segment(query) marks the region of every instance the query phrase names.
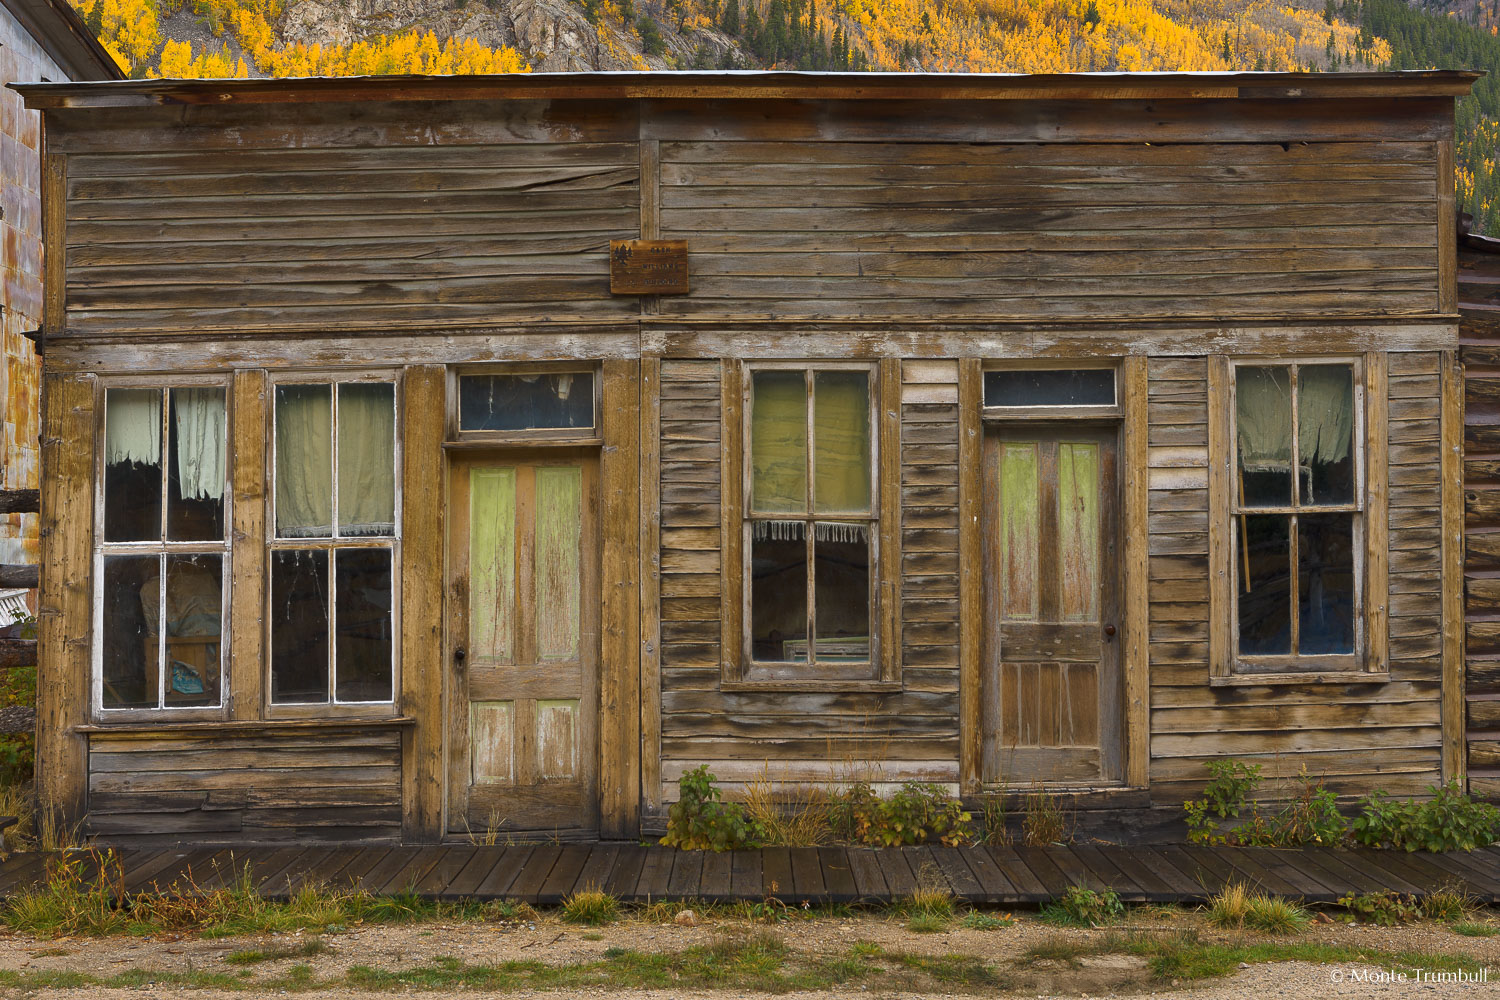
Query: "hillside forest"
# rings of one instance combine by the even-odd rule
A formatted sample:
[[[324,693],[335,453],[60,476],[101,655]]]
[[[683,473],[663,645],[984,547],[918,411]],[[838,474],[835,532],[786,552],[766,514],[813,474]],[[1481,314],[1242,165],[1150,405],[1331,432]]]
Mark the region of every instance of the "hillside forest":
[[[1484,69],[1491,73],[1457,109],[1459,194],[1478,231],[1500,232],[1500,194],[1494,168],[1500,133],[1500,0],[1425,0],[1417,7],[1400,0],[955,0],[543,0],[557,45],[575,44],[567,68],[761,68],[937,72],[1194,71],[1231,70],[1348,71],[1442,67]],[[558,67],[556,56],[522,40],[516,0],[375,0],[392,31],[362,31],[370,21],[340,21],[323,0],[71,0],[104,44],[130,76],[174,78],[494,73]],[[313,25],[338,24],[341,39],[310,37],[302,7],[320,4]],[[486,24],[489,30],[462,33],[453,27]]]

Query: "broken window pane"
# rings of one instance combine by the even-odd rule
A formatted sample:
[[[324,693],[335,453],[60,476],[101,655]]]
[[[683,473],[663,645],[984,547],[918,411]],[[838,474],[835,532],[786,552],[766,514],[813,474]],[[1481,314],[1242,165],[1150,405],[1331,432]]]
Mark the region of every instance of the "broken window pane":
[[[814,659],[824,662],[867,662],[870,656],[870,547],[868,526],[862,524],[816,522],[815,526],[814,553],[816,649]]]
[[[1239,650],[1244,655],[1276,655],[1291,653],[1291,598],[1290,519],[1287,515],[1250,515],[1240,515],[1240,549],[1237,554]]]
[[[161,539],[162,445],[162,389],[107,389],[105,396],[104,472],[105,480],[104,513],[104,541],[140,541]]]
[[[864,513],[871,508],[871,439],[868,373],[861,371],[819,371],[814,374],[814,487],[815,509],[821,513]]]
[[[275,440],[276,460],[276,534],[281,537],[331,537],[333,519],[332,386],[327,384],[287,384],[276,388]]]
[[[224,388],[176,389],[169,390],[167,517],[167,537],[171,540],[213,540],[223,538],[223,498],[226,482],[225,450],[226,446],[225,393]]]
[[[102,656],[102,703],[105,708],[157,708],[160,685],[159,621],[161,556],[155,555],[106,555],[103,560],[102,599],[103,603]]]
[[[753,659],[763,661],[807,661],[807,579],[806,524],[801,521],[755,521],[751,527],[751,642]]]
[[[271,598],[270,613],[272,702],[327,702],[329,695],[329,638],[330,618],[328,576],[329,560],[326,550],[289,549],[271,551]]]
[[[346,548],[336,551],[336,696],[339,701],[360,702],[390,701],[392,697],[392,606],[391,551],[387,549]]]
[[[338,509],[339,533],[343,536],[389,536],[394,534],[395,504],[394,429],[395,386],[390,383],[345,383],[338,386]]]
[[[1236,421],[1239,488],[1242,506],[1289,506],[1292,501],[1292,416],[1290,370],[1285,367],[1258,367],[1240,366],[1236,373]]]
[[[1347,365],[1305,365],[1298,368],[1298,446],[1300,469],[1300,503],[1304,505],[1348,504],[1354,502],[1356,480],[1353,442],[1354,420],[1354,398],[1352,368]]]
[[[480,375],[459,376],[459,427],[461,431],[507,431],[545,429],[591,428],[594,424],[594,377],[592,372]]]
[[[805,372],[765,370],[753,373],[752,391],[751,442],[752,510],[765,513],[804,512],[807,508],[807,396]]]
[[[1355,592],[1352,517],[1348,514],[1302,515],[1298,519],[1299,654],[1345,654],[1354,652]]]
[[[217,554],[167,555],[167,576],[162,617],[166,635],[166,688],[164,701],[167,706],[202,706],[218,704],[222,662],[222,556]],[[155,617],[157,602],[152,580],[142,591],[142,602],[146,605],[148,621]]]

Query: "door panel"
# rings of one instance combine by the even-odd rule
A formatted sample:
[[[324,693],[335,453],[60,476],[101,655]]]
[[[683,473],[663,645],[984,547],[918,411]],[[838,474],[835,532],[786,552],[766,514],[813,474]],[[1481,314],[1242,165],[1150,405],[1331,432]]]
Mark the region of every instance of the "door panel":
[[[1117,563],[1117,482],[1115,432],[1100,429],[1026,427],[990,432],[984,445],[985,545],[986,644],[982,682],[982,756],[984,782],[1086,784],[1117,782],[1120,771]]]
[[[449,832],[574,830],[597,828],[598,585],[596,464],[593,456],[569,451],[456,460],[451,479],[449,642]]]

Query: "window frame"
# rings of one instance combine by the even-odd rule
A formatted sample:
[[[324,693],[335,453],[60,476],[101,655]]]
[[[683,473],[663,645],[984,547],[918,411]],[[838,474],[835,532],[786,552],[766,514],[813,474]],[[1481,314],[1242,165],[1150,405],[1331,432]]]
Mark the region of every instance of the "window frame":
[[[721,677],[722,689],[796,691],[895,690],[900,688],[899,528],[899,469],[892,471],[892,463],[900,461],[898,364],[890,360],[778,359],[726,362],[723,484],[724,600],[726,608]],[[818,515],[810,508],[802,514],[755,514],[752,504],[752,442],[751,437],[753,376],[756,371],[799,371],[811,379],[818,371],[860,371],[869,374],[871,503],[868,513],[853,515]],[[789,520],[867,523],[870,549],[869,660],[852,663],[757,661],[752,658],[751,549],[753,525],[758,520]],[[812,489],[812,397],[809,393],[808,488]],[[809,617],[816,612],[809,574]]]
[[[981,414],[983,421],[1081,421],[1085,420],[1118,421],[1123,418],[1123,389],[1119,358],[1080,359],[1066,358],[1002,359],[985,362],[981,368],[979,389]],[[1021,371],[1030,370],[1053,371],[1100,370],[1111,370],[1113,377],[1115,402],[1109,405],[1089,404],[1049,404],[1022,406],[1003,406],[987,405],[984,401],[986,376],[992,371]]]
[[[1388,681],[1388,535],[1386,493],[1387,435],[1387,383],[1385,355],[1373,354],[1242,356],[1211,358],[1208,385],[1210,489],[1210,681],[1217,685],[1316,682]],[[1237,375],[1240,368],[1269,367],[1299,368],[1317,365],[1347,365],[1351,370],[1354,408],[1351,445],[1355,464],[1354,501],[1335,505],[1270,505],[1242,504],[1238,478]],[[1354,648],[1352,653],[1248,655],[1239,651],[1239,596],[1243,517],[1259,513],[1294,517],[1300,514],[1347,513],[1351,518],[1354,583]],[[1294,446],[1299,415],[1294,407],[1292,415]]]
[[[398,369],[333,370],[271,373],[267,386],[267,441],[265,534],[261,541],[265,551],[263,625],[263,707],[266,719],[309,719],[348,716],[362,717],[396,715],[401,699],[402,637],[402,541],[404,486],[402,370]],[[340,701],[337,696],[337,673],[336,646],[330,641],[328,673],[329,692],[327,701],[308,702],[274,701],[271,603],[273,599],[273,555],[278,551],[298,549],[328,551],[330,596],[336,587],[335,552],[340,549],[379,549],[389,551],[391,560],[391,632],[392,636],[391,699],[378,701]],[[343,536],[338,534],[338,425],[337,384],[384,383],[393,387],[393,457],[394,521],[391,536]],[[289,385],[328,385],[333,387],[333,411],[330,426],[334,507],[329,537],[279,537],[277,527],[277,388]],[[330,612],[330,640],[337,628],[336,613]]]
[[[602,444],[601,409],[603,390],[601,364],[586,360],[549,362],[502,362],[450,365],[447,369],[445,438],[444,447],[448,449],[487,448],[504,445],[576,447]],[[463,430],[460,426],[460,379],[467,376],[523,376],[533,374],[559,374],[563,373],[589,374],[592,380],[593,394],[593,423],[591,427],[568,428],[542,428],[515,430]]]
[[[101,724],[150,721],[179,722],[226,720],[232,703],[231,604],[233,524],[234,406],[231,378],[227,375],[158,374],[137,376],[106,376],[95,379],[95,398],[93,519],[90,668],[90,719]],[[217,705],[138,707],[134,706],[108,707],[103,705],[104,561],[109,555],[168,556],[172,555],[217,554],[221,559],[219,682]],[[107,450],[105,443],[109,389],[139,389],[170,390],[220,388],[225,395],[223,533],[221,540],[171,541],[165,538],[169,462],[166,451],[170,436],[163,436],[162,470],[162,537],[155,540],[114,542],[105,540],[104,526]],[[162,428],[165,435],[171,409],[164,394],[162,409]],[[164,699],[163,676],[159,677],[159,698]],[[166,636],[159,630],[159,657]],[[165,601],[159,601],[158,614],[164,613]],[[164,671],[164,657],[158,661],[158,671]]]

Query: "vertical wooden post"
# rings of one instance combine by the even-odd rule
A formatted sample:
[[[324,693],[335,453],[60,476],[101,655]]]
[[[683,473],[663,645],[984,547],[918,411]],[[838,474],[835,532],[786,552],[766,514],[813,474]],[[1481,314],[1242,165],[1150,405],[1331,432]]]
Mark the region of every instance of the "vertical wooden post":
[[[443,836],[443,783],[444,593],[446,480],[442,444],[446,419],[444,367],[438,364],[406,367],[402,383],[400,416],[402,423],[401,658],[401,711],[415,721],[403,734],[402,773],[403,840],[409,843],[437,842]]]
[[[600,835],[607,838],[633,836],[639,829],[641,682],[640,670],[641,590],[638,584],[641,516],[638,449],[640,428],[639,361],[615,360],[603,362],[601,408],[604,415],[601,473],[602,597],[601,603],[600,696]]]
[[[1230,464],[1232,457],[1232,415],[1229,411],[1231,370],[1230,360],[1224,356],[1209,356],[1207,360],[1208,442],[1208,539],[1210,598],[1209,651],[1211,676],[1229,676],[1232,672],[1234,655],[1230,617],[1234,608],[1234,578],[1230,564],[1232,550],[1230,517],[1231,489]]]
[[[1436,143],[1437,163],[1437,220],[1438,295],[1437,312],[1451,314],[1458,312],[1457,291],[1457,218],[1458,208],[1455,189],[1455,144],[1451,136]],[[1452,116],[1446,116],[1449,131],[1453,128]]]
[[[230,598],[231,602],[229,691],[231,719],[243,722],[261,718],[266,670],[264,612],[266,605],[266,520],[268,376],[263,369],[236,370],[232,381],[231,441],[233,515]]]
[[[1149,780],[1149,561],[1148,546],[1149,514],[1149,445],[1148,368],[1146,357],[1132,356],[1123,360],[1123,448],[1124,490],[1121,526],[1123,535],[1123,617],[1124,774],[1126,785],[1144,787]]]
[[[721,472],[720,476],[721,554],[721,631],[720,656],[722,681],[740,681],[744,675],[744,630],[745,582],[743,576],[743,527],[740,517],[744,507],[743,462],[744,369],[738,359],[725,359],[721,364]]]
[[[75,728],[86,722],[89,714],[92,611],[91,584],[94,525],[95,407],[95,378],[91,375],[44,375],[41,456],[40,531],[42,561],[39,594],[36,775],[39,809],[48,811],[68,829],[81,821],[86,811],[87,773],[87,745]]]
[[[1380,351],[1365,355],[1365,471],[1366,475],[1364,617],[1365,669],[1370,672],[1389,671],[1389,525],[1388,480],[1389,447],[1388,356]]]
[[[1466,785],[1463,538],[1464,516],[1462,488],[1463,378],[1456,351],[1449,350],[1441,354],[1441,447],[1442,669],[1442,770],[1444,782],[1456,779]]]
[[[961,793],[969,796],[982,791],[982,734],[981,674],[985,625],[983,618],[983,549],[981,533],[981,516],[984,487],[981,463],[983,438],[982,415],[982,369],[980,359],[965,358],[958,361],[958,457],[960,642],[959,646],[960,732],[959,773]]]
[[[660,515],[660,380],[661,358],[643,357],[641,361],[640,465],[641,681],[640,784],[643,810],[655,813],[660,807],[661,630]]]
[[[43,263],[43,344],[47,337],[64,333],[66,322],[66,218],[67,160],[64,154],[44,152],[43,159],[41,199],[44,258]],[[45,115],[42,135],[43,149],[46,150]]]
[[[902,408],[902,362],[887,357],[879,362],[876,401],[878,446],[878,511],[886,528],[878,552],[877,578],[880,598],[877,602],[879,646],[879,679],[889,683],[901,683],[903,666],[902,627],[904,616],[901,566],[902,508],[901,488]]]

